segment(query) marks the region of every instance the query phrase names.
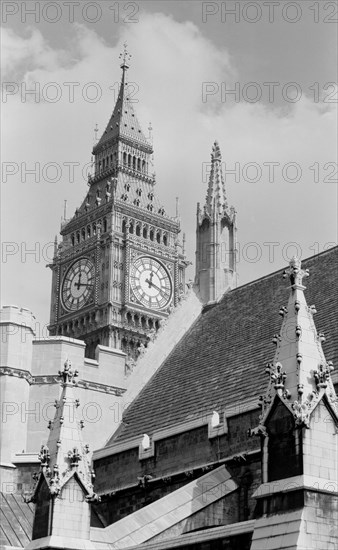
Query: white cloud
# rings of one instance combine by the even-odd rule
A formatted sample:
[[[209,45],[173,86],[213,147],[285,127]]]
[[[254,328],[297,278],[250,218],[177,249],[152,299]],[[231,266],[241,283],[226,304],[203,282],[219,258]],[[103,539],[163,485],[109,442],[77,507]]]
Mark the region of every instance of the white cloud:
[[[167,210],[173,212],[176,195],[181,197],[183,225],[187,231],[189,256],[193,260],[196,201],[205,199],[206,185],[202,180],[202,162],[209,162],[212,141],[218,138],[225,162],[234,163],[277,161],[281,164],[294,161],[307,168],[315,161],[322,163],[335,159],[335,113],[304,98],[286,111],[261,104],[237,103],[221,104],[218,97],[213,98],[217,108],[201,103],[202,82],[233,82],[238,76],[234,60],[225,49],[219,49],[190,22],[178,23],[173,18],[160,14],[144,15],[138,24],[120,28],[119,45],[106,44],[93,30],[74,24],[74,35],[64,49],[53,49],[39,31],[31,29],[24,38],[7,29],[3,35],[6,78],[16,78],[29,86],[38,81],[41,91],[52,82],[58,83],[62,92],[60,101],[53,103],[45,100],[36,104],[30,95],[24,104],[20,93],[8,98],[5,108],[4,129],[8,137],[2,160],[42,164],[58,162],[63,169],[60,182],[34,184],[28,175],[26,183],[22,183],[18,175],[9,179],[4,191],[9,207],[5,219],[4,240],[29,243],[49,242],[58,230],[63,201],[67,197],[70,214],[80,202],[87,188],[78,169],[76,183],[70,183],[64,161],[78,162],[83,166],[90,158],[94,126],[97,121],[102,132],[113,107],[113,92],[108,87],[121,79],[117,59],[125,39],[133,56],[128,78],[139,85],[137,110],[145,131],[151,119],[154,128],[155,164],[158,184],[157,190]],[[299,186],[280,183],[268,184],[266,171],[261,184],[237,184],[230,178],[227,184],[230,200],[239,210],[239,235],[243,242],[254,239],[262,243],[267,235],[273,240],[326,240],[334,238],[333,187],[309,185],[313,174],[307,170]],[[6,300],[30,306],[43,321],[48,319],[50,277],[44,269],[45,260],[22,263],[20,256],[8,257],[4,282],[7,287]],[[96,82],[102,92],[102,98],[96,103],[87,102],[83,96],[89,82]],[[266,272],[276,267],[262,264],[260,273],[258,265],[241,266],[242,280]],[[314,227],[313,220],[318,213],[332,217],[318,228]],[[79,83],[74,88],[74,102],[70,102],[69,88],[64,82]],[[299,209],[308,211],[308,218],[302,219],[296,214]],[[20,266],[20,287],[12,275]],[[31,283],[35,279],[42,282],[33,292]]]
[[[57,69],[66,58],[66,53],[62,50],[54,51],[48,44],[38,29],[28,27],[27,32],[27,37],[18,36],[11,28],[2,28],[2,56],[3,78],[6,79],[14,75],[17,76],[25,71],[30,67],[37,68],[47,71]]]

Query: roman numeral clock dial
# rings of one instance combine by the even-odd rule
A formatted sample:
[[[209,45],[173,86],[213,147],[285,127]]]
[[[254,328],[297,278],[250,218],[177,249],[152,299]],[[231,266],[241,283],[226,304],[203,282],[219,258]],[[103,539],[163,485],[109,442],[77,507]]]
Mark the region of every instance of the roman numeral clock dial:
[[[150,309],[154,309],[161,310],[168,306],[172,298],[172,284],[170,276],[164,266],[154,258],[144,256],[136,260],[133,264],[131,268],[130,282],[133,293],[138,302]]]
[[[63,305],[69,311],[77,311],[86,305],[91,297],[94,286],[94,266],[90,260],[86,258],[83,258],[73,263],[66,273],[63,279],[61,293]]]

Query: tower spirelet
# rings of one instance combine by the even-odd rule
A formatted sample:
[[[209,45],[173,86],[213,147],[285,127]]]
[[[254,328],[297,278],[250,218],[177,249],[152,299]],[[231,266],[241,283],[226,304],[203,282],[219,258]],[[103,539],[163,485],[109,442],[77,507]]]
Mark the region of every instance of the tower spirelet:
[[[119,57],[122,61],[121,65],[120,65],[124,73],[129,67],[129,62],[132,56],[128,51],[127,47],[127,43],[126,41],[123,45],[124,49],[123,52],[120,53]]]

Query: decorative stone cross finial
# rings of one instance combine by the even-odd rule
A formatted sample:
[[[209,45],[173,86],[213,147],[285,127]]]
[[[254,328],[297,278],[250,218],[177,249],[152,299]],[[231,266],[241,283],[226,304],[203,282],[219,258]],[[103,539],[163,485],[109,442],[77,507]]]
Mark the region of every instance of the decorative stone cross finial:
[[[289,268],[284,271],[282,276],[285,278],[289,276],[291,284],[293,288],[299,287],[304,288],[302,282],[303,278],[309,276],[309,270],[305,268],[305,270],[301,268],[301,260],[294,256],[290,261]]]
[[[124,49],[123,52],[120,53],[119,57],[122,61],[121,66],[122,69],[126,69],[130,67],[129,66],[128,62],[129,62],[131,58],[131,54],[129,54],[127,47],[127,43],[126,41],[123,45]]]
[[[73,371],[71,367],[72,367],[71,361],[67,358],[64,364],[64,367],[62,372],[61,369],[58,373],[60,378],[63,383],[63,384],[70,383],[74,382],[74,378],[78,376],[78,372],[77,370]]]

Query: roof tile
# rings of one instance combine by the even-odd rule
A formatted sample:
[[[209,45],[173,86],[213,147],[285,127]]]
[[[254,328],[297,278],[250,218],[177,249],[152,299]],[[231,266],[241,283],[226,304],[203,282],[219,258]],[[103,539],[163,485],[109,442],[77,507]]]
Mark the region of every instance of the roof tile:
[[[265,370],[265,364],[273,359],[274,351],[271,337],[280,330],[282,322],[278,313],[280,306],[287,303],[289,290],[279,271],[226,293],[219,303],[203,312],[193,326],[184,336],[124,414],[124,427],[113,442],[123,441],[143,433],[150,435],[157,429],[174,425],[198,414],[235,405],[259,396],[267,388],[268,380]],[[338,269],[338,246],[327,251],[303,261],[303,268],[310,268],[310,276],[307,280],[306,300],[309,305],[315,304],[318,312],[315,318],[316,330],[325,332],[326,340],[323,349],[327,361],[331,360],[337,367],[338,359],[338,299],[337,277]],[[337,383],[337,373],[333,370],[333,380]],[[107,445],[112,443],[112,438]]]

